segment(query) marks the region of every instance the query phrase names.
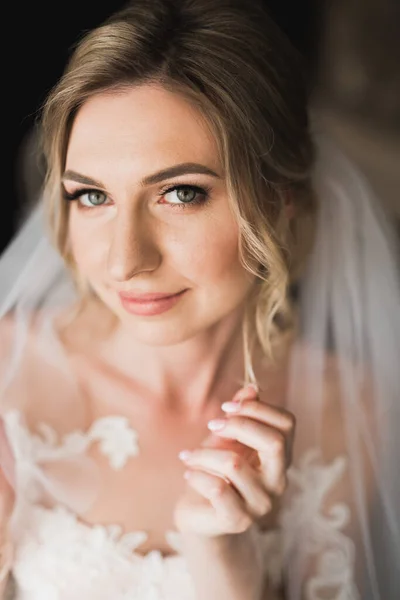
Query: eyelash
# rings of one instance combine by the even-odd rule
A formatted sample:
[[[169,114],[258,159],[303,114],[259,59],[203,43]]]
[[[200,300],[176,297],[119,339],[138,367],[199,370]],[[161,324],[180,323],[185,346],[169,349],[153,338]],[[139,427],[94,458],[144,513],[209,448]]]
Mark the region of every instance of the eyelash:
[[[168,186],[160,191],[159,196],[160,198],[171,192],[183,189],[187,189],[194,190],[198,196],[202,196],[202,200],[198,198],[189,202],[179,204],[164,202],[174,209],[186,209],[196,205],[204,205],[209,202],[210,196],[211,188],[207,187],[200,187],[196,185],[186,184],[177,184],[173,186]],[[82,188],[70,193],[63,189],[64,200],[71,201],[79,200],[80,197],[91,193],[97,193],[104,194],[100,190],[93,188],[94,189],[86,188]],[[90,207],[86,206],[79,202],[79,208],[82,210],[91,210],[97,206],[93,205]],[[98,208],[106,205],[105,201],[104,203],[97,205]],[[107,198],[106,194],[103,195]]]

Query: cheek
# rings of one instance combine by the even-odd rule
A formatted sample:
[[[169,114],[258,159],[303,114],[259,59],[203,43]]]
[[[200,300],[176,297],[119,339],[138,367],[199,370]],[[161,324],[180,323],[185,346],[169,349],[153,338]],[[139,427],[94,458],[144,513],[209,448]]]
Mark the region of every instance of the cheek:
[[[88,222],[80,217],[72,207],[69,217],[69,239],[72,254],[76,263],[81,271],[87,273],[97,270],[102,264],[103,259],[107,250],[107,236],[97,224]]]
[[[221,221],[210,220],[202,227],[190,229],[174,243],[171,252],[174,256],[175,268],[196,284],[216,284],[220,285],[223,281],[243,275],[244,269],[239,261],[238,248],[238,242],[239,234],[236,222],[230,219],[226,219],[221,226]]]

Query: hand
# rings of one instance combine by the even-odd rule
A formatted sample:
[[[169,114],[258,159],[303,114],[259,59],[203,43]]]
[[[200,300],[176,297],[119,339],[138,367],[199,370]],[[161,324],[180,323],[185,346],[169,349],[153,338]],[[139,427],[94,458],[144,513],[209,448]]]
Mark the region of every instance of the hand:
[[[8,525],[14,505],[15,499],[14,491],[12,486],[14,469],[14,459],[9,445],[6,436],[3,420],[0,417],[0,588],[2,580],[5,580],[11,566],[12,558],[12,549],[8,537]]]
[[[275,407],[259,400],[258,393],[254,386],[240,389],[230,403],[222,404],[228,418],[209,422],[214,435],[207,439],[200,449],[193,450],[182,459],[188,468],[185,474],[187,486],[176,507],[174,517],[176,527],[182,533],[192,533],[209,537],[244,532],[254,524],[262,521],[271,511],[287,487],[287,470],[291,464],[295,425],[295,417],[286,410]],[[213,422],[223,427],[213,429]]]

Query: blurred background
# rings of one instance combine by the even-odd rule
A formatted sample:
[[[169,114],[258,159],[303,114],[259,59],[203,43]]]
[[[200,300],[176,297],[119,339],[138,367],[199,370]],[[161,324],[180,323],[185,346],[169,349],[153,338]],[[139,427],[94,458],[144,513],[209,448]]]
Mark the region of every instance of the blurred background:
[[[113,10],[121,6],[124,2],[113,0],[98,2],[68,0],[68,2],[9,2],[4,10],[3,28],[8,30],[10,41],[5,49],[4,74],[7,78],[3,84],[4,128],[6,135],[7,175],[6,184],[7,211],[3,210],[0,222],[0,252],[3,250],[17,227],[28,191],[30,196],[35,193],[39,181],[40,173],[37,169],[33,140],[31,135],[38,110],[50,88],[54,85],[61,74],[71,48],[83,31],[101,22]]]
[[[0,252],[5,248],[23,215],[27,200],[34,198],[41,181],[41,173],[38,167],[35,152],[35,140],[32,136],[34,122],[41,104],[50,88],[54,85],[61,74],[73,45],[84,31],[100,23],[112,12],[125,4],[123,0],[103,0],[97,3],[86,0],[70,0],[64,3],[54,2],[8,3],[6,25],[10,29],[12,44],[5,62],[8,70],[7,92],[5,103],[5,123],[7,130],[6,148],[11,148],[11,153],[7,152],[8,167],[7,171],[7,212],[3,211],[1,220]],[[286,0],[264,0],[277,20],[300,49],[313,62],[315,54],[315,40],[318,27],[315,22],[321,2],[310,0],[298,0],[294,2]]]
[[[400,70],[398,64],[400,53],[400,0],[263,0],[274,18],[305,57],[309,69],[310,85],[315,103],[319,105],[327,127],[358,163],[391,211],[400,216]],[[12,42],[5,63],[6,84],[2,87],[7,93],[3,99],[7,150],[11,148],[6,180],[8,186],[3,202],[7,201],[7,210],[2,212],[0,238],[0,252],[6,247],[16,229],[29,200],[34,197],[40,185],[42,173],[35,152],[34,123],[44,97],[61,74],[73,45],[84,31],[100,23],[112,12],[125,4],[120,0],[103,0],[99,2],[68,0],[68,3],[16,3],[7,7],[5,25],[9,30]]]

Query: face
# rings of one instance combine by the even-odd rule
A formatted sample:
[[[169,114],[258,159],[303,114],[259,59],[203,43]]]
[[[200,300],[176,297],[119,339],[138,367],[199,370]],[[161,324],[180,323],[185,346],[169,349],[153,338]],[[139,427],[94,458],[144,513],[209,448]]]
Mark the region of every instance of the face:
[[[164,345],[179,343],[213,326],[242,307],[254,279],[240,264],[238,252],[238,227],[231,210],[215,140],[200,114],[184,99],[155,85],[147,84],[124,91],[100,94],[90,99],[78,112],[71,132],[63,179],[66,201],[70,202],[69,235],[73,257],[80,272],[104,303],[118,318],[122,326],[129,328],[137,339],[147,344]]]

